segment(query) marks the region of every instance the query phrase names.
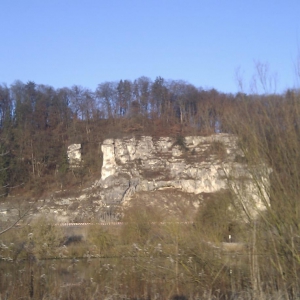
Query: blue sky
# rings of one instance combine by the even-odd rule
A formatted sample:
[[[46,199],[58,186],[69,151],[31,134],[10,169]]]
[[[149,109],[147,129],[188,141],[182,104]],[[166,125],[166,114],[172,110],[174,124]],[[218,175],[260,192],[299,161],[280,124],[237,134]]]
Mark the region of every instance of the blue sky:
[[[175,80],[182,79],[199,87],[216,89],[222,92],[237,93],[236,71],[239,67],[244,83],[244,91],[248,92],[251,78],[255,71],[255,61],[269,65],[271,76],[277,72],[277,91],[282,92],[287,88],[296,86],[295,66],[300,47],[300,0],[204,0],[150,0],[146,1],[128,0],[0,0],[0,83],[12,84],[16,79],[25,82],[30,80],[57,88],[77,84],[94,90],[99,83],[124,79],[134,80],[141,76],[146,76],[154,79],[158,76]]]

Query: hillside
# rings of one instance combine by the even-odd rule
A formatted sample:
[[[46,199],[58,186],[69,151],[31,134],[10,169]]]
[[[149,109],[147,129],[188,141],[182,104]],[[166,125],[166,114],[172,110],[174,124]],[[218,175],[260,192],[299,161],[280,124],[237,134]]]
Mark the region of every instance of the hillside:
[[[195,297],[213,291],[215,297],[231,298],[233,289],[237,294],[247,292],[254,299],[270,299],[277,294],[284,299],[298,299],[300,233],[299,229],[300,145],[300,98],[298,90],[289,90],[282,94],[248,95],[244,94],[226,95],[213,90],[206,91],[182,82],[166,81],[159,77],[153,83],[144,77],[133,82],[103,83],[93,92],[77,86],[56,90],[47,86],[17,82],[9,88],[1,85],[0,123],[1,127],[0,183],[2,188],[1,211],[2,224],[0,234],[6,242],[0,245],[2,258],[12,262],[11,253],[26,260],[31,255],[43,259],[56,258],[59,250],[62,257],[98,258],[102,267],[101,255],[115,255],[121,259],[127,255],[130,266],[118,273],[119,280],[125,280],[132,290],[149,287],[153,292],[164,282],[170,281],[169,292],[176,288],[187,293],[189,285]],[[55,222],[96,222],[122,220],[122,226],[106,230],[98,225],[87,230],[85,239],[62,236]],[[68,157],[68,146],[80,145],[81,157],[74,166]],[[19,219],[26,223],[32,220],[31,226],[15,227]],[[69,267],[62,274],[71,274]],[[239,243],[228,246],[227,241]],[[153,270],[162,267],[160,274]],[[1,284],[9,286],[5,279]],[[117,290],[126,291],[118,285]],[[107,285],[116,283],[112,279]],[[120,266],[126,266],[124,259]],[[227,251],[234,252],[231,257]]]

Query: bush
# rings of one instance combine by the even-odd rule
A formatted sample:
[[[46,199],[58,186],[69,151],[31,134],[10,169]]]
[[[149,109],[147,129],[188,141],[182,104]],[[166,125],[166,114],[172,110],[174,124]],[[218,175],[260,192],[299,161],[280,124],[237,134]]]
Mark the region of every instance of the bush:
[[[147,207],[138,205],[135,201],[130,207],[127,207],[124,212],[123,222],[125,223],[122,228],[121,238],[124,243],[137,243],[144,244],[151,241],[156,236],[154,222],[158,222],[162,221],[161,212],[160,214],[159,210],[152,207]]]
[[[41,216],[23,229],[23,234],[25,239],[27,239],[27,243],[30,244],[33,252],[38,258],[45,258],[49,257],[54,256],[57,249],[61,244],[63,239],[63,232],[61,228],[55,225],[55,220],[50,217]]]
[[[102,227],[98,225],[92,225],[88,227],[88,232],[87,239],[88,243],[96,248],[99,255],[103,254],[113,246],[114,242],[113,236],[106,230]]]
[[[215,242],[224,242],[228,241],[228,236],[231,235],[235,240],[239,239],[241,228],[241,224],[237,221],[239,221],[237,212],[233,206],[233,196],[228,192],[219,192],[214,194],[206,195],[205,199],[198,211],[195,221],[195,225],[197,229],[205,238],[207,240]]]
[[[225,160],[224,159],[226,155],[226,148],[224,144],[222,142],[218,141],[213,141],[210,145],[206,151],[208,154],[209,155],[215,155],[217,159],[221,160]]]
[[[177,135],[175,141],[172,146],[172,147],[177,146],[179,146],[181,150],[186,151],[188,151],[189,150],[187,146],[186,145],[185,141],[185,137],[181,135]]]

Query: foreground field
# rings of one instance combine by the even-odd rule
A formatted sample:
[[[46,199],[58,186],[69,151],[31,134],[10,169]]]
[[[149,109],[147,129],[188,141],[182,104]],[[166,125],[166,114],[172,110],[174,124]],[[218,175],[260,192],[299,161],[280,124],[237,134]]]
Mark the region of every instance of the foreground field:
[[[148,299],[289,299],[297,299],[299,291],[296,279],[293,273],[285,274],[285,282],[278,276],[279,270],[273,254],[261,245],[254,246],[252,236],[244,243],[223,243],[215,236],[213,241],[207,241],[204,236],[204,231],[199,227],[201,223],[184,224],[177,222],[160,223],[150,222],[146,218],[129,222],[119,226],[105,227],[92,225],[78,231],[65,231],[60,227],[43,219],[32,225],[17,229],[2,236],[1,246],[0,279],[0,299]],[[239,233],[239,238],[243,237],[243,233]]]

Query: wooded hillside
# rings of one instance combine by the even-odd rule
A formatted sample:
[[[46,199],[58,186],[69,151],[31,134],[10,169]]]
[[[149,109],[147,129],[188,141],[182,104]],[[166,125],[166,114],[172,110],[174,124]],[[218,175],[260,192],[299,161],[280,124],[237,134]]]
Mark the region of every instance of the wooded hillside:
[[[0,128],[1,132],[0,167],[0,183],[2,197],[19,193],[22,203],[51,191],[62,190],[73,190],[90,181],[100,178],[101,160],[100,144],[105,138],[135,135],[175,136],[180,144],[185,135],[207,135],[220,132],[238,135],[238,145],[244,154],[235,161],[245,163],[257,188],[261,190],[261,200],[271,204],[256,217],[239,223],[236,217],[236,210],[228,209],[228,205],[235,207],[232,195],[222,193],[213,195],[198,211],[192,226],[182,234],[175,222],[168,234],[152,231],[154,211],[147,212],[145,206],[134,207],[125,214],[129,221],[122,232],[122,238],[128,239],[115,244],[117,248],[123,245],[127,246],[138,242],[141,247],[152,245],[156,249],[157,242],[170,251],[168,255],[176,258],[175,272],[171,269],[172,278],[176,278],[175,286],[180,287],[179,265],[183,266],[187,282],[198,284],[196,289],[217,291],[218,295],[226,295],[230,292],[248,290],[251,299],[269,299],[277,293],[283,294],[282,299],[298,299],[299,291],[300,207],[299,203],[300,181],[300,91],[288,90],[284,93],[223,94],[215,90],[205,90],[181,81],[167,81],[159,77],[153,82],[144,76],[134,81],[107,82],[100,84],[94,92],[79,86],[59,89],[33,83],[16,82],[9,87],[2,85],[0,89]],[[243,262],[233,266],[225,252],[224,259],[217,260],[208,241],[216,239],[219,243],[232,236],[246,245]],[[83,147],[83,162],[79,168],[69,168],[66,150],[71,143],[81,143]],[[269,180],[263,180],[256,167],[266,167],[271,171]],[[105,243],[111,239],[109,235],[97,229],[97,239]],[[141,286],[139,277],[135,284],[131,290]],[[227,177],[228,183],[234,185],[234,179]],[[188,262],[179,259],[179,255],[188,258]],[[204,270],[205,277],[199,279],[199,274]],[[142,274],[147,269],[142,262]],[[156,204],[155,208],[159,211],[160,206]]]
[[[254,145],[252,139],[253,135],[250,131],[267,138],[265,148],[276,149],[273,130],[283,139],[293,130],[295,144],[298,140],[299,120],[298,110],[300,97],[296,90],[289,90],[283,94],[248,95],[241,93],[235,95],[221,93],[213,89],[209,90],[198,88],[183,81],[166,80],[158,76],[153,82],[148,77],[141,77],[133,81],[123,80],[116,82],[106,82],[99,84],[95,91],[79,86],[56,89],[50,86],[30,82],[24,83],[17,81],[10,86],[4,84],[0,85],[0,169],[0,177],[1,195],[5,196],[18,190],[38,195],[48,189],[60,187],[69,184],[80,184],[90,176],[100,171],[101,161],[100,144],[105,138],[144,134],[162,136],[206,135],[219,132],[230,132],[239,134],[248,143],[250,148]],[[81,168],[69,174],[66,147],[72,143],[81,143],[83,147],[83,164]]]

